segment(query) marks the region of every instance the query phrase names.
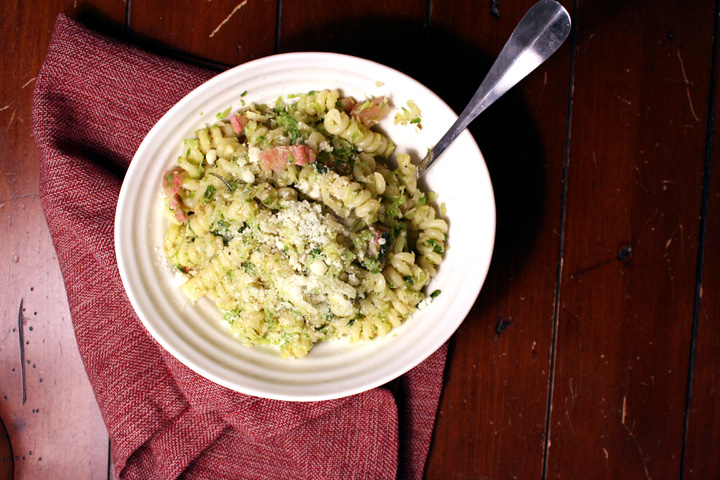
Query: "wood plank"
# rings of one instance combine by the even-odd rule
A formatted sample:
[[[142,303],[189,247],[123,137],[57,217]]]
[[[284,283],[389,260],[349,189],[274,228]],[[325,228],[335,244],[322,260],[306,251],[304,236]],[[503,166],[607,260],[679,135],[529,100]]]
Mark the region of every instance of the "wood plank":
[[[563,169],[568,109],[571,49],[569,40],[551,59],[481,116],[471,128],[486,158],[494,185],[497,203],[498,225],[495,252],[488,280],[474,308],[453,339],[450,362],[426,474],[428,478],[539,478],[542,471],[555,291],[557,278]],[[431,17],[430,55],[432,68],[439,73],[429,83],[457,112],[462,109],[477,87],[519,20],[535,2],[528,0],[519,2],[497,2],[495,12],[488,7],[488,2],[451,2],[434,5]]]
[[[720,402],[720,379],[716,378],[720,369],[720,324],[717,320],[720,316],[720,297],[716,294],[720,289],[720,149],[718,143],[720,100],[717,81],[719,44],[717,38],[719,26],[716,21],[715,30],[715,55],[714,76],[711,82],[714,98],[710,99],[714,107],[714,122],[708,147],[711,161],[706,195],[707,209],[704,219],[706,230],[704,241],[700,298],[696,316],[696,349],[688,417],[685,458],[683,476],[689,480],[720,477],[720,458],[717,454],[717,446],[720,442],[720,413],[717,406]]]
[[[14,52],[0,58],[3,74],[0,78],[0,140],[3,146],[0,181],[0,213],[4,227],[0,232],[0,242],[3,246],[0,277],[4,279],[4,290],[0,300],[2,315],[0,333],[0,414],[10,435],[14,457],[15,478],[102,478],[107,476],[108,460],[108,437],[77,351],[62,280],[38,196],[39,161],[31,130],[31,110],[34,81],[44,58],[57,14],[63,12],[84,18],[92,25],[124,24],[125,11],[124,2],[70,2],[50,1],[39,3],[9,1],[0,4],[0,37],[5,51]]]
[[[255,58],[269,55],[275,52],[275,42],[277,18],[277,0],[261,1],[217,0],[210,2],[206,0],[184,0],[175,2],[130,2],[131,8],[129,19],[129,29],[131,38],[142,46],[164,53],[170,53],[233,66]]]
[[[576,22],[578,31],[561,290],[547,478],[679,478],[692,324],[708,96],[714,10],[713,2],[698,2],[691,7],[674,1],[596,2],[579,0]]]

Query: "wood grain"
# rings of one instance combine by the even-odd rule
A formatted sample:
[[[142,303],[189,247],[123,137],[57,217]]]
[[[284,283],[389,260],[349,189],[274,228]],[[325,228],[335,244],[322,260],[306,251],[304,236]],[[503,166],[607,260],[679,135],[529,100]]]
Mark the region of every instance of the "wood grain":
[[[704,196],[701,234],[706,234],[700,239],[704,248],[697,264],[703,268],[698,275],[699,289],[695,313],[696,340],[689,396],[684,469],[682,473],[685,479],[691,480],[717,477],[720,471],[720,458],[717,454],[717,447],[720,443],[720,412],[717,407],[720,400],[720,380],[718,376],[720,361],[720,298],[716,292],[720,291],[720,150],[718,146],[718,133],[720,129],[717,115],[720,110],[720,98],[718,94],[718,28],[718,12],[720,1],[716,6],[714,32],[715,61],[710,84],[710,104],[714,111],[710,118],[710,128],[707,132]]]
[[[678,478],[680,472],[693,313],[703,170],[714,9],[709,1],[690,8],[677,2],[594,2],[581,0],[576,13],[577,43],[564,240],[562,280],[553,389],[548,478]]]
[[[449,366],[427,471],[427,478],[539,478],[542,473],[559,243],[563,189],[562,185],[568,110],[571,47],[569,41],[556,55],[481,116],[471,128],[488,163],[497,201],[498,227],[495,251],[488,279],[474,308],[453,339]],[[430,20],[430,56],[435,70],[443,73],[432,78],[429,84],[459,112],[472,95],[517,23],[534,2],[530,0],[521,2],[501,2],[493,12],[486,2],[456,2],[434,6]]]
[[[108,443],[107,434],[77,351],[62,280],[38,196],[38,157],[33,140],[31,111],[34,82],[44,57],[57,14],[61,12],[83,18],[91,25],[106,29],[111,28],[113,18],[120,26],[125,20],[124,2],[48,2],[3,2],[0,6],[0,37],[5,51],[14,53],[0,58],[3,74],[0,78],[0,140],[3,147],[0,187],[0,213],[4,227],[0,232],[0,242],[3,246],[0,264],[0,277],[4,279],[3,294],[0,298],[2,317],[0,340],[0,414],[10,435],[14,458],[15,478],[105,478],[108,470]]]
[[[132,39],[144,47],[164,53],[174,53],[186,58],[193,57],[201,61],[208,61],[231,66],[274,53],[275,47],[277,8],[277,0],[216,0],[212,2],[205,0],[184,0],[176,2],[130,2],[129,29]]]

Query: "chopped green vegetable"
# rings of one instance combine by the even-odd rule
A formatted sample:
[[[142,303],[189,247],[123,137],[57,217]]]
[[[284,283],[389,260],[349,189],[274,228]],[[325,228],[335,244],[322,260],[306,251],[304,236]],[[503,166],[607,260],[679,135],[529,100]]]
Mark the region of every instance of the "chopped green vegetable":
[[[372,273],[375,274],[380,272],[382,268],[382,264],[379,260],[375,258],[370,257],[365,259],[361,262],[362,266]]]
[[[397,124],[407,125],[408,123],[417,125],[421,128],[419,125],[421,121],[421,110],[413,100],[408,100],[407,104],[408,108],[401,107],[400,111],[396,114],[394,119],[394,123]]]
[[[313,163],[312,164],[312,165],[318,173],[323,174],[328,172],[329,171],[328,166],[324,164],[317,161]]]
[[[231,311],[226,311],[224,314],[224,320],[230,324],[231,325],[233,325],[235,321],[239,318],[240,314],[240,309],[235,309]]]
[[[430,295],[431,298],[436,298],[441,294],[441,290],[438,289],[438,290],[433,291]]]
[[[278,116],[277,120],[279,125],[287,128],[290,139],[291,144],[296,144],[300,136],[298,129],[298,121],[291,115],[283,111],[278,111],[280,112],[276,112]]]
[[[399,222],[398,224],[393,227],[393,231],[392,235],[395,239],[399,236],[401,232],[406,231],[408,227],[406,223],[404,222]]]
[[[257,275],[257,271],[255,265],[249,262],[243,265],[243,267],[244,271],[250,275],[256,276]]]
[[[222,120],[228,116],[231,110],[231,109],[230,105],[228,108],[223,111],[216,114],[216,118],[219,120]]]
[[[218,237],[222,237],[223,241],[223,244],[227,246],[232,238],[237,234],[230,230],[230,225],[227,221],[220,219],[222,220],[217,220],[214,224],[216,227],[209,232]]]
[[[435,252],[440,254],[443,253],[443,248],[433,239],[428,239],[427,242],[428,246],[430,246],[433,250]]]

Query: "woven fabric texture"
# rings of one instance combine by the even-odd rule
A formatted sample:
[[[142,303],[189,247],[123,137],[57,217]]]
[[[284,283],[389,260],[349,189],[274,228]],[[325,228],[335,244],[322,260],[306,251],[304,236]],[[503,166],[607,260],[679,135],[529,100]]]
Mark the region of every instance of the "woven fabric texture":
[[[114,255],[113,226],[116,203],[125,171],[144,136],[166,111],[192,89],[218,73],[153,54],[93,32],[65,16],[60,16],[34,91],[33,127],[41,161],[40,195],[64,279],[79,351],[109,433],[115,470],[121,479],[226,478],[261,479],[373,479],[422,478],[439,398],[446,353],[445,347],[407,374],[388,385],[364,393],[332,401],[301,403],[267,400],[241,394],[212,383],[183,366],[151,338],[135,314],[123,290]]]

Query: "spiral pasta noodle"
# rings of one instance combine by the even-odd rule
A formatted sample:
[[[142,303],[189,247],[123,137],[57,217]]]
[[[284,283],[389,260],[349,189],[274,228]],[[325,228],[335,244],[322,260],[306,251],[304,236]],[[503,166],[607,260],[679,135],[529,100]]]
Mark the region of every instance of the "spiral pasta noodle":
[[[317,92],[310,92],[309,94],[301,96],[294,106],[295,111],[294,116],[299,120],[303,119],[303,116],[309,115],[314,116],[319,116],[336,107],[340,97],[338,90],[329,90],[325,89]]]
[[[338,136],[349,141],[362,152],[373,153],[386,158],[391,155],[395,148],[393,143],[381,133],[370,130],[357,120],[351,117],[347,114],[334,108],[328,111],[324,118],[324,127],[330,133]]]

